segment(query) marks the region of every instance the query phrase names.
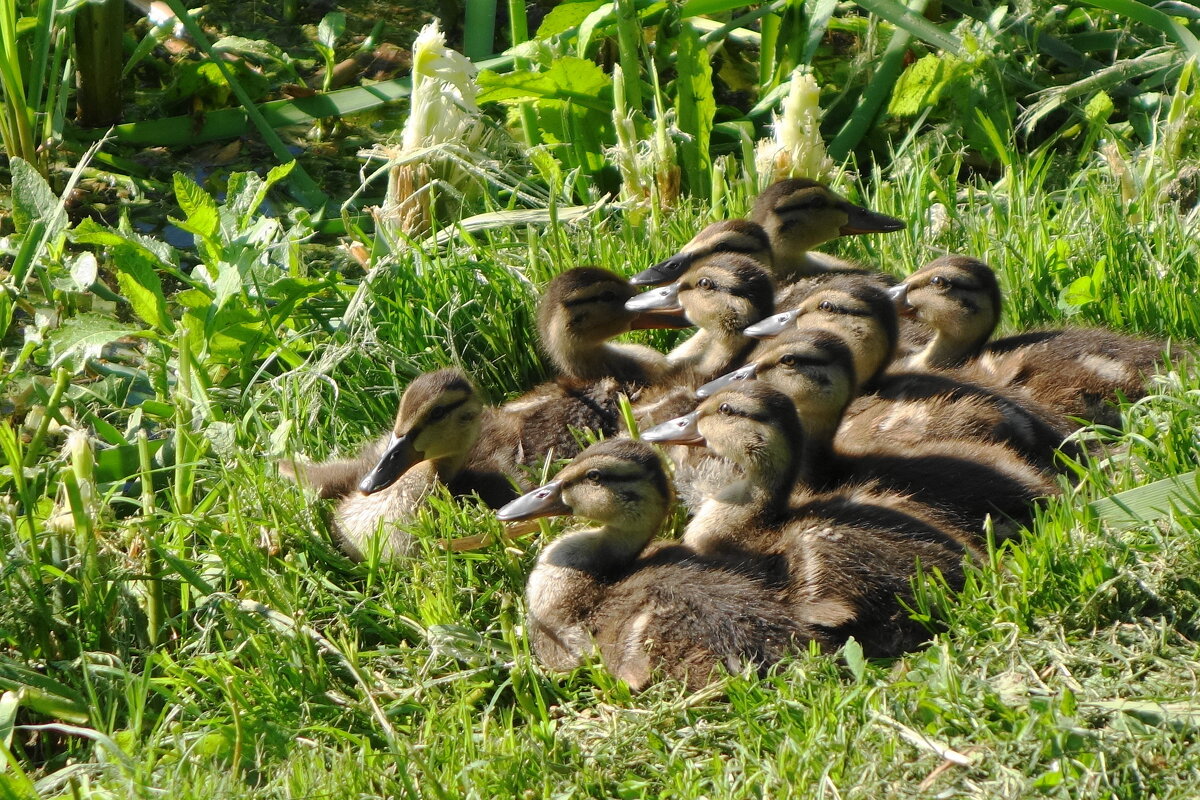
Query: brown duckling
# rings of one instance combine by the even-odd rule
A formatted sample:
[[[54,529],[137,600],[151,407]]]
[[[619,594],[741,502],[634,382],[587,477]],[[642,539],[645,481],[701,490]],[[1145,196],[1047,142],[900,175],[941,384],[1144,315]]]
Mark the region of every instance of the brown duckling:
[[[609,270],[593,267],[582,267],[569,270],[555,277],[547,286],[538,307],[538,330],[543,350],[561,376],[578,381],[593,381],[608,377],[614,378],[624,387],[644,386],[662,381],[673,369],[662,353],[645,346],[629,343],[610,343],[609,339],[634,329],[688,326],[679,315],[626,309],[625,305],[637,292],[622,278]]]
[[[1022,390],[1061,416],[1115,427],[1120,425],[1120,417],[1115,404],[1121,396],[1132,401],[1145,396],[1148,376],[1160,369],[1166,357],[1179,358],[1184,352],[1161,341],[1130,336],[1100,328],[1068,328],[1034,331],[989,341],[1000,319],[1001,293],[994,271],[980,260],[962,256],[946,256],[929,263],[898,286],[894,298],[906,313],[917,317],[937,332],[927,347],[909,359],[913,365],[936,368],[968,367],[967,375],[984,377],[998,385]]]
[[[820,625],[839,642],[853,635],[871,656],[895,656],[927,639],[926,631],[909,617],[904,605],[912,605],[911,582],[918,568],[939,570],[953,588],[963,585],[962,556],[976,549],[970,536],[903,496],[862,486],[835,493],[793,492],[800,474],[804,432],[792,402],[782,393],[758,381],[731,386],[704,401],[693,414],[678,423],[662,425],[643,434],[648,441],[702,444],[737,465],[741,476],[711,495],[688,526],[682,542],[703,554],[747,559],[789,586],[794,612],[811,624]]]
[[[918,501],[945,512],[958,525],[977,532],[988,513],[1023,522],[1030,521],[1032,500],[1054,493],[1056,488],[1040,471],[1006,446],[986,441],[959,439],[893,445],[882,437],[866,442],[864,449],[849,448],[835,437],[855,388],[852,354],[844,341],[829,331],[808,331],[783,348],[763,377],[792,398],[806,432],[801,460],[801,482],[813,490],[827,490],[849,483],[873,481],[891,490],[911,495]]]
[[[589,447],[559,473],[554,481],[510,503],[498,512],[499,519],[512,521],[567,514],[598,522],[600,526],[568,532],[542,550],[526,588],[529,639],[538,659],[550,669],[569,671],[598,650],[607,668],[637,691],[647,686],[658,668],[694,689],[711,681],[721,667],[736,672],[751,664],[762,672],[790,651],[811,641],[824,641],[819,630],[793,619],[775,587],[725,561],[702,558],[680,544],[650,541],[669,515],[673,495],[661,461],[650,445],[630,440],[608,440]]]
[[[754,371],[771,364],[778,355],[776,342],[803,335],[806,330],[827,330],[839,335],[850,348],[863,395],[855,399],[847,410],[838,439],[849,448],[866,446],[882,437],[890,446],[917,445],[926,440],[967,439],[989,441],[1009,446],[1043,470],[1058,468],[1057,449],[1077,457],[1078,445],[1064,441],[1071,432],[1055,413],[1028,396],[993,384],[983,376],[971,381],[965,376],[909,369],[888,370],[898,346],[898,329],[892,297],[885,289],[850,278],[839,278],[805,299],[795,311],[774,315],[746,331],[756,335],[775,334],[752,352],[744,371]],[[705,394],[727,384],[720,379],[699,391]],[[731,380],[746,376],[740,371],[730,376]]]
[[[679,310],[688,322],[701,328],[698,332],[668,354],[667,359],[692,380],[694,386],[709,380],[741,364],[756,342],[742,334],[742,330],[770,313],[774,303],[774,283],[765,269],[751,258],[740,254],[724,253],[709,257],[689,270],[681,280],[667,287],[642,293],[626,303],[626,308],[638,312]]]
[[[833,192],[824,184],[808,179],[796,178],[779,181],[760,193],[747,220],[719,221],[705,228],[674,256],[634,276],[630,282],[636,286],[659,286],[679,280],[696,261],[715,253],[737,253],[753,257],[769,269],[780,284],[790,283],[805,277],[828,271],[865,272],[856,265],[826,254],[810,252],[812,248],[840,236],[901,230],[905,227],[902,221],[853,204]]]
[[[420,375],[403,392],[393,433],[365,447],[355,458],[308,465],[286,461],[279,464],[284,475],[315,488],[322,498],[340,498],[333,515],[333,533],[347,554],[359,561],[369,552],[371,540],[383,529],[380,551],[384,559],[399,559],[409,554],[415,541],[402,527],[411,519],[426,496],[441,482],[456,496],[475,492],[495,508],[517,494],[503,472],[483,466],[469,466],[484,425],[484,406],[472,383],[458,370],[446,369]]]

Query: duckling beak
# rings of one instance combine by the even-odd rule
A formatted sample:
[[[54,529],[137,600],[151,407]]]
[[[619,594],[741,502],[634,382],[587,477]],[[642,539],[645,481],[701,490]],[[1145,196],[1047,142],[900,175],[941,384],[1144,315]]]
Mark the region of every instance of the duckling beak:
[[[787,329],[799,315],[799,311],[795,310],[772,315],[763,320],[748,327],[742,331],[743,335],[753,338],[771,338],[779,335]]]
[[[553,481],[510,502],[496,512],[497,518],[502,521],[520,521],[572,513],[572,509],[562,501],[561,496],[563,485],[561,481]]]
[[[402,436],[393,435],[391,441],[377,463],[361,481],[358,488],[363,494],[370,495],[389,487],[410,468],[425,458],[414,446],[415,433],[411,431]]]
[[[706,440],[698,431],[699,411],[694,411],[689,414],[669,420],[653,427],[641,433],[641,438],[646,441],[663,444],[704,445]]]
[[[914,316],[916,309],[907,301],[908,289],[908,285],[902,282],[885,290],[890,300],[891,299],[900,315],[905,316]]]
[[[636,274],[629,279],[630,285],[639,287],[646,286],[660,286],[676,281],[691,265],[695,259],[694,255],[686,253],[679,253]]]
[[[668,286],[641,293],[627,301],[625,305],[626,310],[634,312],[653,311],[672,311],[681,308],[678,299],[680,288],[678,283],[674,283]]]
[[[630,322],[630,330],[659,329],[674,329],[694,327],[694,323],[687,319],[685,312],[681,307],[670,311],[648,312],[641,312],[636,314]]]
[[[752,363],[715,379],[699,387],[695,392],[695,398],[703,399],[711,396],[734,383],[746,380],[755,379],[757,375],[758,365]]]
[[[893,217],[872,211],[861,206],[851,205],[847,210],[848,220],[840,229],[840,235],[847,235],[894,232],[904,229],[906,225],[903,221]]]

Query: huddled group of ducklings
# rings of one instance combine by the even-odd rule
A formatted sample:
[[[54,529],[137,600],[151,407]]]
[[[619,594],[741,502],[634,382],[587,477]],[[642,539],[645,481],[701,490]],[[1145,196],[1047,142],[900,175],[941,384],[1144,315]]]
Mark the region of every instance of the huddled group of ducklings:
[[[810,641],[832,650],[854,636],[868,656],[894,656],[921,644],[928,632],[909,616],[915,574],[938,571],[951,588],[962,586],[963,560],[983,553],[987,529],[1003,539],[1031,519],[1033,501],[1057,492],[1056,459],[1073,447],[1070,433],[1082,423],[1120,424],[1116,401],[1144,396],[1148,377],[1176,354],[1163,343],[1099,329],[1040,330],[992,341],[1002,305],[998,280],[986,263],[964,256],[941,257],[901,281],[811,249],[838,236],[901,230],[903,222],[853,204],[817,181],[787,178],[760,194],[748,218],[712,223],[673,257],[628,279],[592,266],[568,270],[549,282],[539,307],[538,328],[543,350],[560,376],[501,406],[488,408],[461,370],[445,369],[419,376],[404,391],[393,431],[351,459],[317,464],[283,463],[283,472],[337,501],[331,526],[350,557],[405,558],[415,547],[403,524],[439,481],[455,494],[478,494],[506,522],[569,514],[597,524],[565,534],[544,548],[527,582],[528,634],[539,659],[550,668],[570,670],[598,650],[609,670],[638,689],[660,672],[700,687],[719,669],[765,668]],[[670,353],[608,340],[634,329],[694,326],[700,329]],[[671,513],[678,490],[691,515],[681,539],[652,542]],[[573,456],[552,482],[527,492],[529,466]],[[640,441],[620,433],[619,395],[629,397],[641,431]],[[607,438],[580,451],[574,429],[592,429]]]

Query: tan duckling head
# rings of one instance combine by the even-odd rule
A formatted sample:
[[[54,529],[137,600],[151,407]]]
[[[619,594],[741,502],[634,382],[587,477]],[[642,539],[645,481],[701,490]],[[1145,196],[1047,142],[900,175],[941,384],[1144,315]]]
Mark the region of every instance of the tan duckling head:
[[[758,223],[742,219],[733,219],[713,223],[706,227],[684,246],[679,253],[633,276],[628,282],[634,286],[662,286],[679,280],[691,268],[704,259],[715,254],[739,254],[753,259],[765,267],[770,268],[772,255],[771,243],[766,233]]]
[[[677,301],[689,322],[707,331],[723,335],[740,337],[743,329],[766,316],[774,309],[774,283],[767,271],[755,260],[744,255],[729,253],[710,257],[688,271],[678,284]]]
[[[999,321],[1001,310],[1001,291],[994,272],[985,262],[965,256],[951,255],[936,259],[915,272],[893,290],[893,298],[901,313],[915,317],[935,330],[935,337],[926,348],[914,358],[915,363],[927,367],[953,367],[978,354],[990,337]]]
[[[459,469],[479,435],[483,402],[469,379],[458,369],[444,369],[419,375],[404,391],[391,437],[377,463],[361,480],[358,490],[367,495],[387,489],[414,465],[427,461],[435,462],[444,480]]]
[[[651,447],[643,442],[625,439],[609,439],[592,445],[582,452],[549,483],[511,502],[496,513],[502,521],[526,520],[549,516],[572,515],[601,523],[615,540],[622,540],[626,547],[619,548],[625,556],[632,557],[653,536],[669,513],[673,500],[673,492],[660,457]]]
[[[791,332],[818,329],[835,333],[849,346],[854,357],[854,371],[861,387],[871,382],[883,371],[895,356],[899,335],[898,319],[894,303],[887,290],[870,281],[847,275],[831,279],[803,299],[793,310],[773,315],[743,331],[748,336],[767,339],[787,335]],[[755,361],[770,345],[760,345],[751,358]]]
[[[846,200],[821,182],[805,178],[778,180],[759,195],[747,219],[762,226],[772,245],[774,268],[777,276],[790,273],[803,274],[807,271],[803,262],[806,251],[840,236],[902,230],[906,226],[901,220],[875,212]]]
[[[625,280],[611,271],[595,267],[578,267],[559,274],[548,285],[538,306],[538,330],[543,350],[561,374],[581,380],[592,380],[610,376],[635,381],[645,376],[624,373],[644,371],[644,364],[634,363],[646,359],[618,352],[604,347],[606,340],[635,329],[688,326],[679,312],[627,309],[625,304],[638,293]]]

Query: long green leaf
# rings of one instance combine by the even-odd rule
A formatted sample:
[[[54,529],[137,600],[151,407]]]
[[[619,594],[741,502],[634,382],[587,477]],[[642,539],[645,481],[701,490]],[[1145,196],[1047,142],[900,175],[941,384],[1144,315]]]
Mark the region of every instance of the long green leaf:
[[[1200,40],[1186,28],[1161,11],[1144,3],[1133,0],[1085,0],[1086,4],[1126,16],[1156,29],[1173,40],[1185,49],[1191,58],[1200,60]]]
[[[709,146],[716,108],[713,92],[712,71],[708,53],[695,30],[689,25],[683,25],[678,38],[677,73],[675,84],[675,104],[678,126],[689,138],[680,144],[689,190],[698,197],[707,198],[710,190],[711,155]]]
[[[964,57],[966,52],[961,40],[931,23],[920,14],[916,13],[895,0],[858,0],[857,4],[875,15],[892,23],[912,35],[934,46]]]

